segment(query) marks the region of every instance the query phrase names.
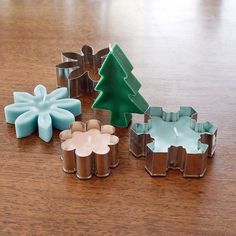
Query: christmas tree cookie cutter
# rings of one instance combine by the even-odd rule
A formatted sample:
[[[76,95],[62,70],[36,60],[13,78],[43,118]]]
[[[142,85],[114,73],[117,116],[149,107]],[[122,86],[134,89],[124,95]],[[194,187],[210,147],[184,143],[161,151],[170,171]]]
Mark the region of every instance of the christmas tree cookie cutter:
[[[98,109],[102,109],[109,110],[111,114],[110,117],[110,124],[115,126],[124,127],[128,126],[132,118],[132,113],[136,113],[143,114],[147,109],[149,105],[148,104],[138,91],[139,91],[141,85],[132,73],[133,67],[128,59],[124,53],[116,43],[111,49],[104,62],[99,72],[101,78],[95,88],[95,90],[100,92],[93,104],[93,108]]]
[[[146,164],[145,168],[151,176],[166,176],[167,169],[178,169],[182,172],[184,177],[203,177],[207,167],[207,156],[212,157],[214,154],[216,146],[216,141],[217,129],[211,122],[197,123],[197,112],[191,107],[180,107],[180,111],[167,113],[160,107],[149,107],[144,116],[144,124],[138,123],[133,125],[130,131],[129,142],[129,150],[135,157],[146,156]]]
[[[101,125],[100,121],[92,119],[84,123],[79,121],[73,122],[69,130],[65,130],[61,132],[59,136],[61,141],[61,149],[63,164],[63,170],[68,173],[75,173],[79,179],[90,179],[94,174],[98,177],[107,177],[110,173],[110,169],[117,167],[119,163],[118,148],[119,138],[113,134],[115,134],[115,128],[110,125]]]
[[[99,79],[98,71],[102,64],[106,56],[109,52],[109,48],[105,48],[100,50],[95,54],[93,48],[85,44],[82,48],[80,53],[72,52],[62,52],[61,57],[62,62],[56,66],[57,80],[57,87],[64,87],[68,88],[69,97],[73,98],[77,98],[83,95],[88,95],[90,98],[95,99],[97,95],[97,93],[94,89]]]
[[[4,109],[6,122],[11,124],[15,124],[16,132],[16,138],[22,138],[31,135],[34,131],[38,129],[39,136],[43,141],[48,142],[51,140],[53,133],[53,127],[62,130],[69,128],[70,124],[75,120],[75,116],[80,115],[81,111],[81,104],[78,99],[74,99],[68,98],[68,92],[66,88],[59,88],[55,90],[48,94],[46,88],[42,85],[37,85],[34,90],[34,96],[28,93],[24,92],[13,92],[14,104],[7,105]]]

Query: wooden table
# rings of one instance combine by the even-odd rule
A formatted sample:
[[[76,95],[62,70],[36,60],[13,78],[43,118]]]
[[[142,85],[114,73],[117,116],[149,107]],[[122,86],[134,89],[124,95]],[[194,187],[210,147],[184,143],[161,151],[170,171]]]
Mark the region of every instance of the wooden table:
[[[236,113],[236,4],[234,0],[182,0],[172,1],[168,0],[136,1],[78,1],[74,0],[56,1],[13,1],[1,0],[0,5],[0,53],[1,57],[0,70],[1,93],[0,140],[1,157],[0,162],[0,235],[226,235],[236,235]],[[144,158],[136,159],[128,152],[128,137],[129,129],[118,129],[117,134],[120,138],[120,166],[113,170],[110,177],[103,179],[95,177],[88,181],[79,181],[76,176],[63,173],[60,157],[59,131],[55,130],[52,141],[47,144],[37,137],[37,133],[24,139],[15,139],[15,126],[6,124],[4,120],[3,107],[13,102],[12,95],[13,91],[23,91],[32,92],[36,84],[44,84],[51,92],[56,86],[55,65],[60,63],[60,51],[79,51],[83,44],[88,44],[98,49],[115,42],[119,43],[134,65],[134,73],[142,84],[141,92],[150,105],[162,106],[169,111],[177,111],[180,105],[191,105],[198,111],[200,121],[210,120],[219,127],[215,159],[209,159],[207,173],[203,179],[184,179],[179,171],[169,171],[167,177],[159,178],[151,178],[144,170]],[[85,121],[91,118],[101,119],[105,123],[109,121],[107,112],[96,112],[91,109],[92,100],[82,97],[83,115],[77,119]],[[140,120],[136,116],[133,121]]]

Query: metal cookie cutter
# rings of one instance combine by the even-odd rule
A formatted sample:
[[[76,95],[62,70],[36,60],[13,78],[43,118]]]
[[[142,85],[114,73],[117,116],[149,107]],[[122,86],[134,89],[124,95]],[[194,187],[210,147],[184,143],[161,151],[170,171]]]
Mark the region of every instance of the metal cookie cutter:
[[[109,52],[109,48],[102,49],[95,54],[93,48],[85,44],[82,48],[80,53],[72,52],[62,52],[61,57],[62,62],[56,66],[57,80],[57,87],[68,87],[69,98],[76,98],[80,96],[86,94],[94,100],[98,94],[94,89],[99,79],[98,71],[106,57]]]
[[[207,167],[207,157],[213,157],[216,147],[217,128],[211,122],[197,123],[197,112],[191,107],[180,107],[180,111],[167,113],[160,107],[149,107],[144,116],[144,124],[137,123],[133,125],[130,131],[129,144],[129,150],[137,157],[146,156],[146,164],[145,168],[151,176],[166,176],[167,169],[178,169],[182,172],[184,177],[203,177]]]
[[[116,132],[114,127],[110,125],[103,125],[97,120],[90,120],[85,123],[77,121],[72,124],[69,130],[65,130],[61,132],[59,136],[61,141],[61,146],[63,165],[63,170],[68,173],[76,173],[77,177],[81,179],[90,179],[94,175],[101,177],[107,177],[110,173],[110,168],[114,168],[118,166],[119,162],[118,150],[118,146],[119,138],[113,134]]]

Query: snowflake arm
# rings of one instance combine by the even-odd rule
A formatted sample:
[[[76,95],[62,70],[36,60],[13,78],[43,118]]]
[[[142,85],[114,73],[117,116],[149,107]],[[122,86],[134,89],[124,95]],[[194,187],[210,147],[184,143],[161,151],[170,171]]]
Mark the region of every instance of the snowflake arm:
[[[15,92],[13,93],[14,103],[26,103],[28,104],[34,100],[34,96],[31,95],[31,94],[24,92]]]
[[[61,130],[68,129],[71,123],[72,123],[76,120],[75,119],[74,115],[70,112],[66,110],[59,108],[54,108],[50,113],[52,120],[53,126],[58,129]]]
[[[51,116],[47,113],[43,113],[38,116],[38,121],[37,119],[38,125],[38,127],[39,137],[46,142],[49,142],[51,140],[53,133],[52,120]]]
[[[15,122],[17,118],[18,117],[22,114],[29,111],[31,108],[31,106],[29,105],[27,105],[23,103],[14,103],[16,104],[11,104],[6,106],[4,109],[5,116],[6,122],[11,124],[15,124]]]
[[[59,100],[64,98],[68,98],[68,93],[67,88],[63,87],[64,88],[59,88],[53,91],[49,94],[47,95],[47,99],[50,100]]]
[[[32,110],[31,110],[24,113],[19,116],[18,117],[15,122],[16,132],[17,139],[18,138],[20,138],[28,136],[32,134],[37,128],[37,123],[38,113],[36,113]]]
[[[75,99],[65,98],[66,99],[61,99],[54,102],[55,107],[59,108],[64,109],[70,112],[75,116],[78,116],[81,112],[81,102],[79,100]]]

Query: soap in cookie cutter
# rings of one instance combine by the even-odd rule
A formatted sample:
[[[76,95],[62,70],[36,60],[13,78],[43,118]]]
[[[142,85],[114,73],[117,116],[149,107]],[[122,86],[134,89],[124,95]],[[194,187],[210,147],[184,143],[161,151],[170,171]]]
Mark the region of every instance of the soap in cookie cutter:
[[[135,157],[146,156],[146,164],[145,168],[151,176],[166,176],[167,169],[178,169],[182,172],[184,177],[203,177],[207,167],[207,156],[212,157],[214,154],[216,146],[216,141],[217,129],[211,122],[197,123],[197,112],[191,107],[180,107],[180,111],[167,113],[160,107],[149,107],[144,116],[144,124],[138,123],[133,125],[130,131],[129,142],[129,150]]]
[[[65,130],[61,132],[59,136],[61,141],[61,146],[63,165],[63,170],[68,173],[75,173],[79,179],[90,179],[94,174],[98,177],[107,177],[110,173],[110,168],[114,168],[118,166],[119,162],[118,150],[118,146],[119,138],[113,134],[116,132],[114,127],[110,125],[103,125],[97,120],[92,119],[85,123],[77,121],[72,124],[69,130]]]
[[[105,48],[100,50],[95,54],[93,48],[85,44],[82,48],[80,53],[72,52],[62,52],[61,57],[62,62],[56,66],[57,80],[57,87],[67,87],[68,89],[69,97],[74,98],[80,97],[82,95],[88,95],[90,98],[95,99],[98,93],[94,89],[99,79],[98,71],[106,57],[109,52],[109,48]]]

